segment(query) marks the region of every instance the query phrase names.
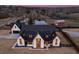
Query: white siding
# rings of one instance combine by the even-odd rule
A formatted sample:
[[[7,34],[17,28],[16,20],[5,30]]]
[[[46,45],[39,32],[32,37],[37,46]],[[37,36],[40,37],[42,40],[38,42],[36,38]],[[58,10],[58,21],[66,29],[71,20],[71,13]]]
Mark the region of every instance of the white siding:
[[[33,40],[33,48],[36,48],[36,39],[39,38],[41,39],[41,48],[44,48],[44,41],[40,35],[38,34]]]
[[[11,31],[13,35],[13,31],[20,31],[20,28],[15,24],[14,24],[11,30]]]
[[[53,46],[60,46],[60,41],[59,37],[55,37],[55,39],[53,41]],[[56,40],[57,40],[57,41],[56,42]],[[56,45],[56,43],[57,43],[57,44]]]
[[[25,46],[25,43],[23,38],[21,37],[19,37],[17,41],[18,46]],[[20,42],[21,39],[21,44]]]

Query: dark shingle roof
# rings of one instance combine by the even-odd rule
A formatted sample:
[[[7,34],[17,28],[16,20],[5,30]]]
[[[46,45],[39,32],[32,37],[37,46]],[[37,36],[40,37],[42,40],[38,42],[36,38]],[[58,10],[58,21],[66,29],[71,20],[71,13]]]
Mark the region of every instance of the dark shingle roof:
[[[9,25],[11,26],[12,28],[15,23],[21,30],[21,27],[22,23],[20,22],[14,22]]]
[[[52,25],[28,25],[22,24],[21,30],[24,31],[55,31],[53,32],[57,31],[56,27]]]
[[[34,38],[35,38],[38,33],[39,33],[42,38],[46,41],[50,41],[51,40],[56,36],[51,36],[54,34],[55,35],[55,33],[57,30],[54,26],[50,25],[28,25],[22,24],[21,31],[22,32],[21,35],[25,40],[30,41],[32,42]],[[29,34],[32,34],[32,38],[29,38]],[[48,35],[48,38],[45,37],[45,35]]]
[[[45,32],[40,32],[38,33],[34,31],[25,31],[27,32],[23,32],[21,35],[25,40],[30,41],[32,42],[34,38],[35,38],[37,34],[41,34],[39,35],[46,41],[50,41],[51,40],[56,36],[55,33],[51,32],[47,32],[43,31]],[[32,38],[29,38],[30,33],[32,36]],[[44,37],[47,35],[48,35],[48,38]],[[54,33],[54,37],[53,35]]]
[[[39,33],[42,38],[46,41],[50,41],[56,36],[55,32],[59,30],[53,25],[27,25],[24,23],[20,23],[16,22],[15,24],[21,29],[20,35],[24,38],[24,40],[32,42],[34,38],[35,38],[38,33]],[[32,38],[29,38],[29,34],[32,34]],[[45,35],[48,35],[48,38],[45,37]],[[54,33],[54,37],[53,35]]]

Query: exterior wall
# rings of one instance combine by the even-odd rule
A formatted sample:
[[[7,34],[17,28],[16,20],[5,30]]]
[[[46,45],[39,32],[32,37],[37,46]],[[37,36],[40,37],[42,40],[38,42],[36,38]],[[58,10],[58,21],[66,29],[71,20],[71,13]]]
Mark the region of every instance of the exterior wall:
[[[36,48],[36,39],[39,38],[41,39],[41,48],[44,48],[44,41],[39,34],[34,38],[33,43],[33,48]]]
[[[58,37],[55,37],[54,41],[53,39],[53,46],[60,46],[60,39]],[[57,45],[56,42],[56,38],[57,40]]]
[[[37,41],[36,43],[38,37],[40,40],[41,38],[40,47],[41,48],[47,47],[46,48],[50,47],[50,44],[46,43],[48,44],[45,43],[44,45],[44,40],[42,38],[38,33],[35,38],[33,40],[32,44],[27,44],[27,46],[30,46],[34,48],[37,48]],[[60,46],[60,39],[57,35],[53,40],[52,45],[55,46]],[[20,37],[17,39],[17,43],[15,43],[19,45],[17,46],[25,46],[25,40],[21,37]],[[21,44],[20,42],[21,40]],[[56,41],[56,40],[57,40],[58,41]],[[47,42],[48,42],[48,41],[47,40]],[[56,43],[57,42],[57,45]]]
[[[34,39],[33,42],[33,48],[36,48],[36,39]]]
[[[41,39],[41,48],[44,48],[44,41],[45,40]]]
[[[11,30],[12,35],[13,33],[13,31],[20,31],[19,27],[15,24],[14,25]],[[16,27],[15,28],[15,26],[16,26]]]
[[[25,46],[25,42],[23,38],[21,37],[19,37],[17,41],[18,46]],[[23,43],[20,43],[20,39],[21,41]]]

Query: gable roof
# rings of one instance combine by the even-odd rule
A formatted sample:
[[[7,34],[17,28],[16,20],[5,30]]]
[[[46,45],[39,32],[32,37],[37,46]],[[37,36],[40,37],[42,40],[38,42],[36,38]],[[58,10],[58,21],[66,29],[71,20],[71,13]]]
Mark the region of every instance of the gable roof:
[[[53,39],[56,40],[54,39],[59,39],[59,40],[61,39],[57,36]]]
[[[39,33],[38,33],[34,39],[37,38],[42,38]]]
[[[20,29],[15,23],[12,28],[12,30],[16,30],[20,31]]]
[[[22,36],[19,36],[18,39],[23,39]]]
[[[17,21],[10,24],[11,27],[13,27],[15,23],[21,30],[21,27],[22,23]]]

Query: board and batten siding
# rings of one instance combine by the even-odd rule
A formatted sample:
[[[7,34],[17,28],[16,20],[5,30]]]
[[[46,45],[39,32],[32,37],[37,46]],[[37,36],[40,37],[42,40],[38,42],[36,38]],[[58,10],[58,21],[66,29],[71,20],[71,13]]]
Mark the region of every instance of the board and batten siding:
[[[41,48],[44,48],[44,41],[40,35],[38,33],[35,38],[33,40],[33,48],[36,48],[36,39],[39,38],[41,39]]]
[[[57,35],[54,39],[52,44],[54,45],[52,46],[60,46],[60,39]]]
[[[25,46],[25,42],[23,38],[20,36],[17,40],[18,47],[19,46]]]

